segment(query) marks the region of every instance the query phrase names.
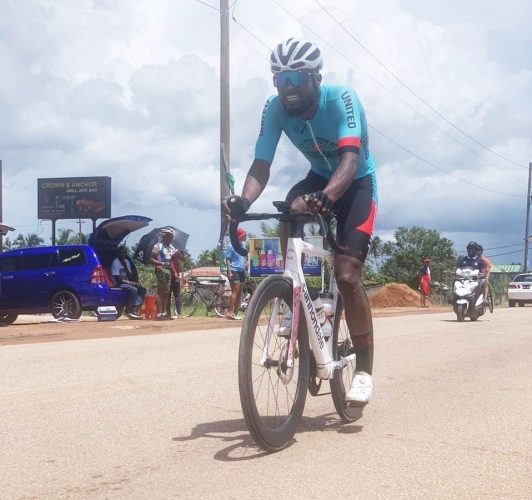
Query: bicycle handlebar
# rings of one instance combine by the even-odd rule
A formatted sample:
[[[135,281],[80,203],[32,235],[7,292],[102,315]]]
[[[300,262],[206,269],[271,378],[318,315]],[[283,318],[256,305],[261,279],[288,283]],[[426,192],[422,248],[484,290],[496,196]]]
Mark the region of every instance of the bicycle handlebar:
[[[346,249],[338,244],[335,239],[330,230],[330,222],[332,218],[325,218],[320,214],[313,214],[309,212],[303,213],[291,213],[286,210],[288,208],[284,202],[274,202],[274,204],[280,211],[276,213],[248,213],[241,216],[239,220],[231,221],[229,225],[229,234],[231,243],[235,251],[239,254],[245,257],[248,255],[247,249],[243,248],[237,236],[237,230],[240,222],[256,220],[266,220],[275,219],[281,222],[295,223],[300,226],[310,222],[317,222],[320,226],[322,233],[326,235],[326,239],[334,252],[339,254],[344,253]]]

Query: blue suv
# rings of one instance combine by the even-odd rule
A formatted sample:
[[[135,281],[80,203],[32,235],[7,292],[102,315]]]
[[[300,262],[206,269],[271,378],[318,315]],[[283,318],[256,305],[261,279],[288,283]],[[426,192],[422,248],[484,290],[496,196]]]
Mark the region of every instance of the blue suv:
[[[151,219],[139,216],[125,216],[103,221],[90,236],[88,245],[64,245],[24,248],[6,251],[0,255],[0,325],[12,324],[20,314],[51,313],[56,318],[65,318],[78,319],[83,311],[94,311],[100,306],[116,306],[119,316],[123,312],[127,298],[125,292],[118,288],[113,287],[108,271],[121,241],[131,232],[148,225]],[[132,268],[136,271],[133,261]]]

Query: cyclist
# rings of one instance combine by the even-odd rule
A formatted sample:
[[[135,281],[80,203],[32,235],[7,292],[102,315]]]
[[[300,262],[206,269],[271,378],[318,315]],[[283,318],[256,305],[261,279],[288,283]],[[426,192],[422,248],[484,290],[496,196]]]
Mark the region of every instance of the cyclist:
[[[371,318],[370,307],[362,286],[361,271],[367,254],[377,208],[375,162],[369,151],[367,124],[364,110],[354,90],[348,86],[322,85],[321,71],[323,64],[321,52],[312,42],[295,38],[290,38],[276,46],[271,54],[270,63],[277,94],[268,99],[263,110],[260,130],[255,149],[255,157],[246,177],[242,193],[231,206],[223,205],[233,218],[238,219],[263,192],[270,177],[270,168],[282,131],[310,162],[310,172],[290,189],[285,199],[292,212],[336,212],[338,221],[337,234],[338,243],[346,250],[336,256],[335,275],[345,306],[346,318],[357,359],[357,369],[345,399],[355,404],[366,404],[370,399],[373,387],[371,372]],[[282,250],[285,254],[288,227],[281,225]]]
[[[484,272],[485,276],[483,292],[484,301],[484,305],[489,305],[487,298],[489,289],[489,278],[490,272],[492,265],[488,258],[483,256],[483,246],[479,244],[477,250],[477,256],[482,262],[484,266]]]

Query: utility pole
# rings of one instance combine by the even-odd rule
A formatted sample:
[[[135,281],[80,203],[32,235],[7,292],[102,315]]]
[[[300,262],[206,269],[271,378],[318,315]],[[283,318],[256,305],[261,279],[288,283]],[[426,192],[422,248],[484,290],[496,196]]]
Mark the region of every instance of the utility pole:
[[[528,188],[527,193],[527,202],[525,230],[525,241],[524,264],[524,272],[528,272],[528,252],[530,240],[529,224],[530,216],[530,209],[532,202],[532,194],[531,190],[532,176],[532,162],[530,162],[529,165]]]
[[[230,172],[230,110],[229,65],[229,17],[228,0],[220,0],[220,24],[221,34],[220,57],[220,207],[222,199],[230,194],[229,189],[229,185],[227,176]],[[221,221],[221,228],[225,228],[225,215],[220,208]]]

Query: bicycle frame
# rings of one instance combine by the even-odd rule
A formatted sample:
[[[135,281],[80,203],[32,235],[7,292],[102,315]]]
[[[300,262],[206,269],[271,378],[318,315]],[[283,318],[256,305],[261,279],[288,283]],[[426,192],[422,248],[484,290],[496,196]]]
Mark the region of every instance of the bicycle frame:
[[[331,274],[329,286],[329,290],[334,296],[333,310],[336,311],[338,291],[334,274],[334,253],[306,242],[301,238],[289,238],[287,244],[287,251],[284,276],[292,280],[293,288],[293,304],[291,337],[286,361],[289,368],[294,367],[295,348],[302,308],[309,335],[309,341],[317,364],[317,376],[323,379],[330,379],[334,377],[334,372],[345,366],[357,357],[354,353],[338,361],[334,360],[332,352],[332,335],[326,340],[317,317],[315,308],[307,287],[301,263],[303,254],[320,257],[327,261],[331,268]],[[279,304],[277,299],[267,328],[265,341],[261,361],[264,366],[268,358],[268,348],[274,329],[273,322],[278,313]],[[340,322],[340,317],[335,319]]]
[[[210,311],[216,306],[216,298],[223,297],[223,293],[220,289],[220,284],[212,285],[207,285],[199,283],[194,283],[192,293],[193,293],[200,297],[200,298],[205,305],[208,311]]]

